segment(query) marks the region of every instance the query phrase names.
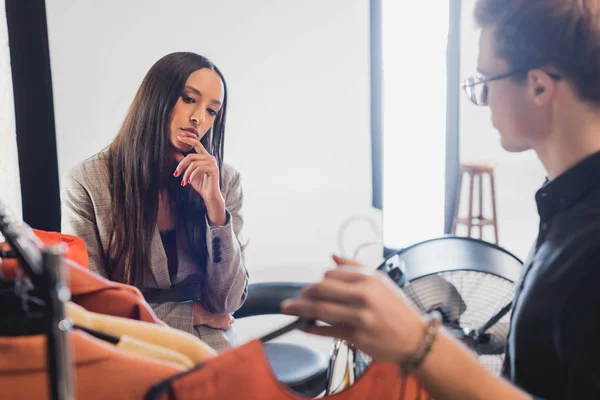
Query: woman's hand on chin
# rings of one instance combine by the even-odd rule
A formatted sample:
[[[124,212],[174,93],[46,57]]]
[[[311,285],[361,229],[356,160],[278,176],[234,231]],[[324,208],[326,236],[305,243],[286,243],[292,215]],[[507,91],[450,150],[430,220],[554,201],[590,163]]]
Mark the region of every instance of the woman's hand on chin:
[[[209,220],[211,224],[220,226],[225,224],[226,220],[225,204],[224,199],[220,190],[220,174],[216,158],[211,155],[198,140],[183,136],[177,138],[182,142],[191,145],[197,151],[184,156],[180,152],[175,153],[175,158],[179,163],[173,175],[176,177],[181,177],[181,186],[191,185],[201,196],[205,203]]]

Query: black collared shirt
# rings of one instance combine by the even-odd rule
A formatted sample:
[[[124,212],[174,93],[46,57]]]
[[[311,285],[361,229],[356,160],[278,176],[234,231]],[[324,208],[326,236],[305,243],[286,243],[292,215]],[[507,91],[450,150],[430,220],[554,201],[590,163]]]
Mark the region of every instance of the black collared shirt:
[[[600,152],[589,157],[542,187],[536,194],[536,199],[540,222],[538,238],[525,264],[523,277],[518,285],[513,304],[514,305],[503,375],[532,395],[545,399],[600,399]]]

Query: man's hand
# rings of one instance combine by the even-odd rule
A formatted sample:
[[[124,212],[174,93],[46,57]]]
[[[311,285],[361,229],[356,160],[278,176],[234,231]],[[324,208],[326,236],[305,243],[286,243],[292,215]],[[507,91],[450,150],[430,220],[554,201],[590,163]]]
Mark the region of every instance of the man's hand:
[[[328,271],[321,282],[308,286],[302,290],[300,298],[285,301],[282,305],[282,311],[286,314],[294,315],[310,320],[320,320],[332,326],[317,326],[306,328],[306,332],[319,335],[344,339],[378,360],[397,362],[405,360],[414,355],[425,335],[425,323],[417,309],[410,305],[398,287],[383,273],[366,274],[347,268]]]
[[[338,267],[347,266],[359,267],[363,267],[363,265],[358,262],[354,260],[341,257],[336,255],[332,255],[332,258]]]

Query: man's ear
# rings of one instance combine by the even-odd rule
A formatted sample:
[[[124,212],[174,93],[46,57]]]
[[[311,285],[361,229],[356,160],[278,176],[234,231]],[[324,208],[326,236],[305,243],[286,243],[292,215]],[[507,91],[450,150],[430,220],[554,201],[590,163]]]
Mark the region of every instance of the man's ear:
[[[534,69],[529,72],[527,77],[528,93],[535,104],[539,106],[542,106],[549,103],[554,97],[556,90],[556,83],[546,72],[540,69]]]

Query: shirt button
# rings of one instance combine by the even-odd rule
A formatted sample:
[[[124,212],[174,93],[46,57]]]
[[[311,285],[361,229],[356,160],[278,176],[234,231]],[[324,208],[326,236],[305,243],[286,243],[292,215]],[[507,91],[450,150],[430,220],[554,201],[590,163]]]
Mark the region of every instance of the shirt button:
[[[548,193],[547,195],[547,192],[541,192],[541,197],[545,197],[543,198],[547,197]]]

